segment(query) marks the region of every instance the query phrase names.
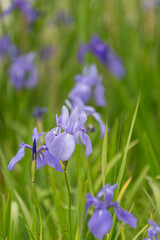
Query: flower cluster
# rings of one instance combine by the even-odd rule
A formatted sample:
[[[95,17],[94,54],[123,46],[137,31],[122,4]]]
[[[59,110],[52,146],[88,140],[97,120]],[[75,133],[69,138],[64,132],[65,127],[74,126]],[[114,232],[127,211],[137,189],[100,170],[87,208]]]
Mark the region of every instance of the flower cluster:
[[[148,222],[151,226],[148,228],[147,233],[149,238],[145,238],[142,240],[160,240],[160,228],[153,220],[149,219]]]
[[[89,43],[90,44],[81,44],[77,56],[79,61],[82,62],[84,61],[84,57],[87,52],[90,52],[98,58],[115,76],[121,79],[125,76],[125,70],[124,66],[120,57],[118,57],[114,51],[96,35],[93,35]]]
[[[36,21],[39,15],[39,13],[33,9],[33,8],[28,0],[14,0],[10,7],[3,12],[2,17],[6,17],[9,14],[14,10],[17,9],[24,14],[26,18],[29,23],[32,23]]]
[[[118,201],[112,202],[114,196],[114,192],[117,187],[117,183],[113,185],[108,184],[98,192],[97,197],[94,197],[88,193],[87,195],[86,208],[86,214],[88,213],[88,209],[92,206],[94,205],[95,210],[92,216],[88,222],[88,227],[93,235],[101,240],[107,232],[109,232],[112,227],[113,223],[112,217],[108,209],[113,208],[118,219],[123,222],[130,225],[131,227],[136,228],[137,224],[137,220],[135,216],[131,213],[125,210],[120,207]]]
[[[9,163],[8,168],[11,172],[14,168],[15,164],[21,160],[24,156],[25,152],[25,148],[27,148],[31,150],[32,152],[32,159],[36,159],[36,163],[37,169],[39,169],[47,164],[52,167],[59,171],[63,172],[60,162],[56,160],[54,156],[49,152],[47,147],[46,145],[42,145],[42,143],[40,139],[41,136],[45,134],[46,133],[41,133],[39,134],[36,127],[33,130],[32,138],[33,142],[33,144],[32,146],[24,143],[23,141],[19,146],[20,149],[18,151],[16,155],[16,156],[13,157]],[[40,141],[40,146],[38,149],[37,146]]]

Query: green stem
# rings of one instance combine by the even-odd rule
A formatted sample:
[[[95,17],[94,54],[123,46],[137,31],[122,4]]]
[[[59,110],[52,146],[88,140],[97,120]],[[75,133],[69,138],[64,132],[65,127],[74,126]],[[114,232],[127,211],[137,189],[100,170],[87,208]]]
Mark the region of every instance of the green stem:
[[[40,222],[40,240],[42,240],[42,232],[43,224],[42,217],[40,209],[40,207],[36,191],[35,186],[35,179],[36,165],[36,160],[35,158],[32,162],[32,185],[35,197],[36,202],[36,206],[38,211]]]
[[[68,212],[69,226],[69,230],[70,240],[72,240],[71,225],[71,196],[69,184],[66,172],[66,170],[64,170],[64,175],[67,188],[68,194],[68,200],[69,198],[68,207]]]

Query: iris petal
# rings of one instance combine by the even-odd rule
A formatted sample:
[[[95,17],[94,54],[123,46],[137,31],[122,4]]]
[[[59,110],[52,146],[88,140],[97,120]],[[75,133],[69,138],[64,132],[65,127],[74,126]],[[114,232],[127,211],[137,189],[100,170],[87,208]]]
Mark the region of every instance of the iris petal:
[[[101,209],[103,210],[96,210],[90,219],[88,223],[88,227],[93,235],[99,239],[102,239],[105,234],[110,231],[111,228],[113,224],[113,221],[111,215],[109,211],[105,209]]]

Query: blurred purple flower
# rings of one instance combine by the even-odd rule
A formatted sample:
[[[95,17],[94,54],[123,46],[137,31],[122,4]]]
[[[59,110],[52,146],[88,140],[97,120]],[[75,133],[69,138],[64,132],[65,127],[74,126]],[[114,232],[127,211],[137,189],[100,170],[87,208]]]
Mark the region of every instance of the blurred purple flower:
[[[47,108],[45,107],[41,107],[35,106],[35,107],[32,113],[31,113],[33,117],[37,119],[37,120],[41,120],[43,116],[43,114],[47,112]]]
[[[58,118],[57,114],[56,117],[57,127],[48,132],[45,138],[46,145],[50,153],[58,160],[66,161],[69,160],[73,153],[75,149],[75,145],[79,137],[80,137],[81,141],[85,146],[86,144],[86,150],[85,157],[91,154],[92,150],[92,145],[89,137],[86,132],[84,125],[87,119],[87,115],[84,111],[80,112],[78,108],[75,108],[71,113],[69,117],[69,113],[68,110],[64,105],[62,108],[62,115]],[[64,132],[60,133],[62,129]]]
[[[125,76],[125,70],[124,66],[122,62],[122,59],[118,56],[116,54],[113,50],[96,35],[93,35],[91,39],[89,44],[81,44],[78,52],[77,57],[80,62],[82,62],[84,61],[84,57],[86,53],[90,52],[96,56],[114,75],[121,79],[122,78]]]
[[[54,51],[53,47],[48,45],[49,46],[43,46],[43,47],[40,52],[40,56],[42,60],[49,60],[52,56],[54,52]]]
[[[18,53],[18,51],[14,44],[12,42],[9,36],[8,35],[4,35],[4,36],[0,38],[0,58],[2,58],[8,55],[8,56],[12,57],[16,57]]]
[[[18,56],[20,57],[15,58],[9,70],[10,79],[11,83],[17,90],[21,90],[23,88],[32,88],[37,85],[38,79],[38,73],[36,68],[33,62],[35,57],[35,55],[34,53],[30,53],[28,54]]]
[[[98,72],[95,64],[93,64],[88,67],[84,67],[82,74],[79,74],[75,76],[76,85],[75,83],[75,85],[69,94],[69,98],[74,102],[74,98],[80,98],[85,104],[88,103],[93,93],[95,102],[97,105],[98,106],[102,106],[106,105],[106,101],[104,96],[105,92],[105,89],[102,84],[102,76],[98,75]]]
[[[142,5],[143,8],[148,10],[153,9],[159,6],[160,6],[160,0],[144,0],[141,5]]]
[[[137,220],[135,216],[131,213],[125,210],[120,207],[118,201],[112,202],[114,196],[114,192],[117,187],[117,183],[113,185],[108,184],[103,188],[101,189],[97,195],[97,197],[93,197],[92,195],[88,194],[87,193],[86,210],[86,214],[88,213],[88,209],[92,206],[94,205],[95,210],[92,216],[88,222],[88,227],[91,232],[96,238],[101,239],[102,239],[104,235],[108,232],[109,232],[112,227],[113,223],[112,217],[108,209],[112,207],[113,207],[116,215],[119,220],[124,222],[134,228],[136,228],[137,224]],[[100,199],[103,198],[103,200]]]
[[[10,7],[2,13],[2,17],[4,17],[11,13],[13,10],[17,9],[21,11],[25,16],[29,23],[32,23],[36,21],[39,15],[39,12],[34,10],[29,1],[27,0],[14,0]]]
[[[71,14],[68,14],[64,11],[66,10],[61,9],[61,11],[60,9],[57,15],[56,23],[58,24],[69,25],[72,23],[73,23],[73,16],[72,18]]]
[[[159,240],[160,238],[160,228],[153,220],[149,219],[148,222],[151,226],[148,228],[147,233],[149,238],[145,238],[142,240]]]
[[[38,169],[39,169],[47,164],[52,167],[55,168],[56,168],[57,171],[63,171],[61,166],[60,162],[56,160],[48,150],[46,146],[42,145],[42,143],[40,139],[41,136],[45,134],[46,133],[40,133],[40,135],[37,131],[37,129],[36,126],[33,130],[32,138],[33,142],[33,144],[32,146],[24,143],[23,141],[19,146],[20,149],[18,151],[16,155],[16,156],[13,157],[9,163],[8,168],[11,172],[14,168],[15,164],[21,160],[24,156],[25,152],[25,148],[27,148],[31,150],[32,152],[32,159],[36,159],[37,170]],[[40,147],[37,149],[38,142],[40,142]]]
[[[106,126],[105,125],[101,118],[101,115],[97,112],[96,111],[93,107],[86,105],[85,106],[83,102],[80,98],[76,97],[78,98],[75,97],[73,102],[72,103],[68,100],[66,100],[66,103],[68,107],[69,107],[72,112],[77,106],[79,110],[79,111],[83,111],[88,115],[86,116],[92,115],[99,124],[100,125],[101,135],[102,139],[104,137],[105,131]]]

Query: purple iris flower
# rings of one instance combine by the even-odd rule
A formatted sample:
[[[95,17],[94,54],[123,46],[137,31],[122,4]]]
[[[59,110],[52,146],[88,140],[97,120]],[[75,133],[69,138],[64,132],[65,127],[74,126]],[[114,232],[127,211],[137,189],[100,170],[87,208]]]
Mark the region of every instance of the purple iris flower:
[[[56,117],[57,127],[48,132],[45,138],[46,145],[50,153],[58,160],[66,161],[69,160],[73,153],[75,149],[75,145],[79,138],[80,138],[82,143],[86,146],[86,150],[85,157],[91,154],[92,150],[92,146],[91,141],[89,137],[86,132],[84,125],[87,119],[87,115],[84,111],[80,112],[78,108],[76,108],[71,112],[70,117],[67,107],[63,106],[62,109],[62,115],[58,118],[57,114]],[[62,134],[61,130],[63,130]]]
[[[23,88],[32,88],[37,85],[38,79],[38,75],[37,70],[33,62],[35,57],[35,55],[34,53],[31,53],[27,54],[18,56],[20,57],[15,58],[9,70],[11,84],[18,90],[20,90]]]
[[[115,213],[117,217],[120,221],[124,222],[134,228],[136,228],[137,224],[137,220],[135,216],[131,213],[125,210],[120,207],[118,201],[112,202],[114,196],[114,192],[118,185],[117,183],[113,185],[108,184],[103,188],[101,189],[97,195],[97,197],[94,197],[88,193],[87,195],[86,208],[86,214],[88,213],[88,209],[92,206],[94,205],[95,210],[92,216],[88,222],[88,227],[90,231],[93,235],[99,239],[102,239],[105,234],[110,231],[111,227],[112,229],[113,222],[111,214],[108,209],[112,207],[114,208]]]
[[[98,112],[96,112],[95,108],[92,107],[87,105],[84,105],[83,101],[80,98],[76,97],[75,97],[73,102],[72,103],[68,100],[66,100],[66,103],[68,107],[69,107],[72,112],[77,106],[81,112],[82,111],[86,112],[87,116],[92,115],[99,124],[100,126],[101,133],[101,137],[103,138],[105,133],[105,129],[106,127],[104,122],[102,121],[101,116]]]
[[[39,15],[39,13],[33,9],[33,8],[28,0],[14,0],[11,6],[6,10],[2,13],[2,17],[4,17],[11,13],[13,10],[17,9],[21,11],[25,16],[29,23],[32,23],[36,21]]]
[[[148,228],[147,233],[149,238],[145,238],[142,240],[160,240],[160,228],[153,220],[149,219],[148,222],[151,226]]]
[[[93,64],[88,67],[84,67],[82,74],[79,74],[75,76],[76,85],[75,83],[75,85],[69,94],[69,98],[74,102],[74,98],[77,97],[81,99],[85,104],[88,103],[92,95],[93,94],[95,102],[97,105],[98,106],[102,106],[106,105],[106,102],[104,94],[105,94],[105,89],[102,84],[102,76],[97,74],[99,73],[98,72],[95,64]]]
[[[43,115],[43,114],[47,112],[47,108],[45,107],[41,107],[35,106],[35,107],[32,113],[32,116],[38,120],[41,120]]]
[[[9,163],[8,168],[11,172],[14,168],[15,164],[21,160],[24,156],[25,152],[25,148],[27,148],[31,150],[32,152],[32,159],[36,159],[37,170],[38,169],[39,169],[47,164],[52,167],[55,168],[56,168],[57,171],[63,171],[61,166],[60,162],[55,159],[48,150],[46,146],[41,143],[40,137],[46,133],[40,133],[40,135],[37,131],[37,130],[36,126],[33,130],[32,138],[33,142],[33,146],[26,144],[23,142],[19,145],[19,149],[20,148],[17,153],[16,156],[13,157]],[[40,141],[40,146],[37,150],[37,146]]]
[[[93,35],[91,39],[89,44],[81,44],[78,53],[77,57],[80,62],[82,62],[84,61],[84,57],[86,53],[90,52],[96,56],[113,74],[117,77],[121,79],[124,77],[125,73],[125,69],[121,58],[118,56],[116,54],[113,50],[96,35]]]
[[[9,36],[8,35],[4,35],[4,36],[0,38],[0,59],[2,56],[2,58],[8,55],[8,56],[12,57],[16,57],[18,53],[18,51],[14,44],[12,42]]]

